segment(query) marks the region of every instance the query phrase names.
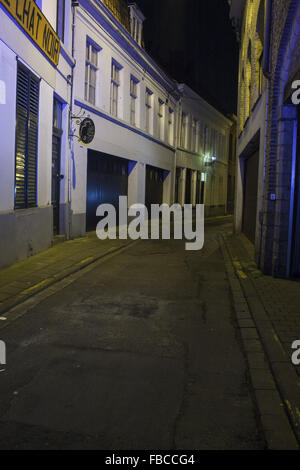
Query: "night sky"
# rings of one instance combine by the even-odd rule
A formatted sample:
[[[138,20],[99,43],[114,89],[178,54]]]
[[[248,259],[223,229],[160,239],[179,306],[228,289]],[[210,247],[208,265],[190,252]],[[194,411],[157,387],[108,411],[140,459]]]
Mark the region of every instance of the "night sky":
[[[144,37],[146,49],[151,56],[177,81],[186,83],[203,97],[207,101],[225,114],[236,113],[238,56],[238,46],[235,35],[229,19],[229,8],[227,0],[136,0],[147,19],[144,24]]]

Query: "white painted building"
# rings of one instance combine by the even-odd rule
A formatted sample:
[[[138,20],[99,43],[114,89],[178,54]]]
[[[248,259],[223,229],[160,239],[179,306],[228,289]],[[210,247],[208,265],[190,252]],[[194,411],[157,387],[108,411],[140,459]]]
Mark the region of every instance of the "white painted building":
[[[0,158],[1,165],[0,180],[0,267],[6,266],[49,247],[59,237],[66,239],[85,235],[87,230],[95,230],[97,222],[96,209],[100,203],[112,203],[117,207],[119,195],[127,195],[129,205],[136,203],[192,203],[205,202],[207,215],[225,214],[226,208],[228,141],[231,122],[185,85],[179,85],[162,70],[145,51],[143,45],[143,14],[135,3],[130,3],[128,8],[126,0],[40,0],[36,2],[23,0],[0,0],[0,131],[1,135]],[[79,138],[79,126],[87,116],[94,121],[95,137],[89,145],[84,145]]]
[[[179,88],[182,97],[178,111],[179,115],[179,123],[176,156],[176,171],[175,200],[181,204],[188,203],[194,204],[205,203],[205,216],[225,215],[227,210],[227,189],[228,173],[229,139],[230,132],[233,122],[210,105],[191,89],[187,85],[181,84]]]
[[[96,134],[92,143],[87,148],[75,139],[74,148],[75,159],[72,190],[73,236],[84,235],[86,230],[94,230],[96,226],[96,207],[102,202],[112,202],[117,206],[119,194],[128,195],[128,204],[159,202],[171,203],[173,198],[174,185],[176,112],[179,95],[176,85],[153,61],[141,46],[142,42],[143,15],[135,4],[130,4],[128,22],[124,11],[122,19],[123,25],[108,8],[109,2],[82,1],[76,9],[75,20],[75,52],[76,66],[74,86],[75,107],[74,111],[77,116],[89,116],[95,122]]]
[[[0,177],[0,266],[6,266],[49,247],[55,231],[67,232],[68,174],[68,157],[69,153],[68,132],[68,116],[71,93],[70,79],[74,62],[71,56],[71,1],[41,0],[34,2],[0,0],[0,162],[1,166]],[[54,220],[53,207],[56,203],[62,207],[60,223]],[[60,165],[52,172],[53,156]],[[61,46],[59,51],[59,39],[55,32],[59,33]],[[54,106],[56,114],[54,121]]]

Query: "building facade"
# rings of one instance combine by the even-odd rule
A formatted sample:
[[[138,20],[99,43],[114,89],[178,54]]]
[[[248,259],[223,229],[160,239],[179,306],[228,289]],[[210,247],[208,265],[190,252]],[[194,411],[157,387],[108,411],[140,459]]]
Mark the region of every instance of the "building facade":
[[[68,231],[68,170],[69,150],[68,129],[71,88],[70,79],[74,62],[71,56],[71,4],[69,0],[63,2],[52,0],[33,2],[0,0],[0,132],[1,136],[0,155],[1,168],[0,177],[0,226],[1,266],[8,265],[49,247],[60,226],[63,233]]]
[[[56,241],[83,236],[97,226],[96,208],[102,203],[113,203],[117,208],[120,195],[127,195],[129,204],[144,203],[149,207],[153,203],[205,203],[207,208],[206,216],[224,214],[227,210],[228,160],[230,128],[233,123],[213,108],[185,85],[179,85],[164,72],[145,51],[143,39],[143,23],[146,19],[137,4],[121,0],[44,0],[32,1],[0,0],[0,105],[1,109],[0,186],[0,242],[1,248],[0,267],[9,265],[49,247]],[[80,132],[86,117],[94,123],[95,138],[88,144],[84,144]]]
[[[235,224],[237,230],[242,230],[255,245],[255,254],[257,263],[264,273],[279,277],[300,277],[299,191],[300,173],[299,119],[297,102],[292,97],[300,77],[299,68],[300,44],[300,5],[298,1],[288,0],[239,1],[231,0],[232,14],[239,13],[241,21],[236,20],[236,24],[241,26],[240,32],[241,42],[239,89],[239,132],[237,148],[238,162],[238,176]],[[255,102],[258,84],[262,91],[259,100]],[[259,35],[260,41],[255,40]],[[249,82],[249,74],[252,78]]]
[[[82,145],[78,140],[74,142],[74,169],[72,191],[73,237],[85,234],[86,230],[95,230],[97,222],[96,213],[97,206],[102,203],[112,203],[117,207],[120,194],[128,196],[128,204],[144,203],[148,206],[152,203],[171,203],[174,189],[175,133],[179,95],[176,85],[153,61],[142,47],[143,15],[135,4],[130,5],[129,10],[121,8],[123,2],[106,2],[80,1],[75,13],[75,53],[76,67],[74,83],[74,114],[80,116],[90,115],[95,124],[96,131],[94,141],[87,147]]]
[[[242,231],[255,244],[257,259],[260,248],[262,228],[263,190],[265,151],[267,102],[267,80],[263,73],[263,59],[265,36],[265,0],[250,0],[245,2],[231,2],[232,10],[238,13],[238,17],[235,17],[235,23],[238,27],[240,42],[238,107],[237,134],[237,159],[235,215],[235,230]],[[243,5],[243,9],[238,8],[238,3]]]
[[[234,214],[235,201],[236,179],[236,162],[237,162],[236,158],[237,136],[237,116],[232,114],[231,119],[233,123],[230,130],[229,141],[228,166],[228,172],[227,195],[227,214]]]
[[[234,122],[227,118],[210,105],[184,83],[178,86],[181,96],[179,107],[178,130],[176,156],[176,164],[175,201],[181,204],[205,204],[205,217],[223,215],[227,214],[227,198],[229,151],[230,132]]]

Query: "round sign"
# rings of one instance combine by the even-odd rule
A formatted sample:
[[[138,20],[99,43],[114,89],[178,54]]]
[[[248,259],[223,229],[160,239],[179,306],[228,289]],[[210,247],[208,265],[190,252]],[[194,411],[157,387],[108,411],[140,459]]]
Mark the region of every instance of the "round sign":
[[[89,118],[85,118],[81,123],[80,125],[79,132],[79,137],[81,142],[87,145],[91,143],[93,141],[95,134],[95,126],[93,120]]]

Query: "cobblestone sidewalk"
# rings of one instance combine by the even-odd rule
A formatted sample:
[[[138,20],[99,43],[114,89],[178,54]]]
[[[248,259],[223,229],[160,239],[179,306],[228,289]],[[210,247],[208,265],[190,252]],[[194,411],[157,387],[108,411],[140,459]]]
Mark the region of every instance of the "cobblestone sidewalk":
[[[90,233],[86,237],[68,241],[59,244],[49,249],[11,266],[0,270],[0,316],[16,305],[26,300],[33,295],[41,291],[71,274],[80,270],[101,258],[118,250],[133,242],[129,240],[109,240],[101,241],[96,237],[95,233]]]
[[[291,344],[296,340],[300,340],[300,282],[278,279],[268,276],[264,276],[257,268],[254,262],[254,250],[253,246],[244,235],[240,235],[227,238],[236,262],[240,262],[246,276],[250,278],[257,291],[270,320],[285,351],[288,356],[292,355]],[[300,367],[295,366],[295,370],[300,374]]]
[[[229,276],[233,298],[238,297],[235,301],[235,306],[238,322],[247,322],[247,332],[244,325],[240,325],[242,337],[244,333],[244,346],[248,359],[252,380],[265,433],[270,436],[271,448],[290,448],[292,440],[286,441],[288,429],[284,421],[280,408],[284,409],[299,444],[300,444],[300,366],[293,365],[291,358],[293,351],[291,346],[294,341],[300,339],[300,286],[299,282],[277,279],[262,274],[256,267],[254,260],[254,250],[252,244],[242,235],[223,234],[227,255],[224,251],[225,262]],[[252,364],[247,349],[247,344],[250,338],[260,354],[262,365]],[[257,371],[260,367],[260,381],[257,380]],[[273,399],[268,398],[268,394],[274,395]],[[276,388],[279,394],[276,399]],[[280,430],[285,429],[284,434]]]

